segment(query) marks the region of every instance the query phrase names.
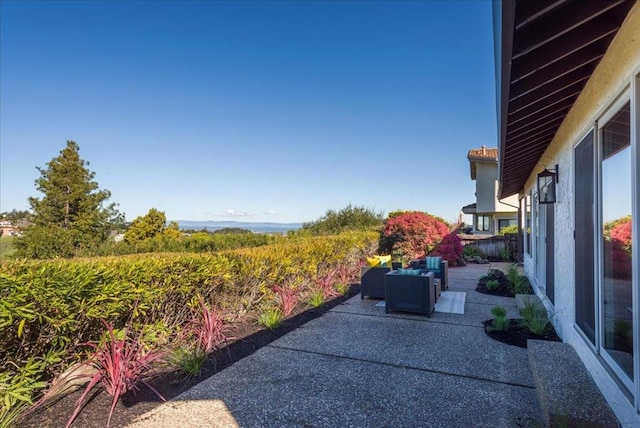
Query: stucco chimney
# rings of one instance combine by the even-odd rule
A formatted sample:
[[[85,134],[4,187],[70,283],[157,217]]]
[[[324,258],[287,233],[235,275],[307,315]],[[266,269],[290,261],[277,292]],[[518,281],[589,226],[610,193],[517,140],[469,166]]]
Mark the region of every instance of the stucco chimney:
[[[486,145],[482,145],[482,155],[486,155]]]

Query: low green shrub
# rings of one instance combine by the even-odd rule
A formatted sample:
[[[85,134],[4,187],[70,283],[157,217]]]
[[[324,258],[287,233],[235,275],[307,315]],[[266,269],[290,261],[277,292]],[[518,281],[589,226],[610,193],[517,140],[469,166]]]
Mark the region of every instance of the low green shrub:
[[[514,234],[518,233],[518,225],[516,224],[512,224],[514,225],[505,226],[500,229],[498,233],[498,235],[503,236],[506,234]]]
[[[280,326],[281,322],[282,322],[283,314],[280,308],[268,308],[263,311],[260,315],[258,319],[258,323],[263,326],[269,329],[274,329]]]
[[[486,283],[486,287],[489,291],[493,291],[497,290],[500,286],[500,282],[497,280],[488,280]]]
[[[490,330],[497,331],[508,331],[509,326],[510,322],[506,315],[507,313],[505,308],[500,306],[494,306],[491,310],[493,317],[492,323],[489,327]]]
[[[479,248],[474,245],[467,245],[463,247],[462,253],[463,257],[470,258],[480,257],[484,259],[486,256]]]
[[[183,346],[175,349],[172,353],[169,359],[171,363],[179,368],[185,374],[187,378],[199,376],[206,361],[207,361],[208,357],[204,352],[192,346]]]
[[[324,304],[325,303],[325,299],[323,291],[320,289],[316,289],[312,290],[309,296],[308,301],[309,305],[314,308],[318,308]]]
[[[520,309],[520,313],[523,319],[519,321],[520,324],[532,333],[539,336],[544,335],[549,324],[549,320],[546,311],[539,302],[528,302],[524,307]]]

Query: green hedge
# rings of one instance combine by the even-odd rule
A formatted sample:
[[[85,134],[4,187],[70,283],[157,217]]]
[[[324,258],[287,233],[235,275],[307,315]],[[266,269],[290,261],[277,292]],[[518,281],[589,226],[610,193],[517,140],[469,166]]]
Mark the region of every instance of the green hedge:
[[[89,258],[46,260],[0,260],[0,366],[3,374],[16,370],[34,359],[50,361],[39,380],[48,379],[79,358],[86,342],[99,339],[103,329],[100,319],[105,320],[120,328],[129,323],[138,328],[159,323],[169,329],[183,324],[190,315],[189,307],[198,296],[238,317],[258,307],[264,299],[271,298],[270,285],[286,282],[297,287],[309,287],[318,275],[335,265],[349,261],[354,262],[373,252],[378,237],[376,233],[347,233],[336,236],[290,239],[261,247],[212,253],[161,253]]]

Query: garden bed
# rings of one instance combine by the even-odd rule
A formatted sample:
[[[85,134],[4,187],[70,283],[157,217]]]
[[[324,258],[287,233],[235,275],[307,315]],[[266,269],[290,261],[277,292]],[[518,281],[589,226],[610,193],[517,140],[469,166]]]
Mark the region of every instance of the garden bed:
[[[318,308],[307,309],[301,305],[276,329],[270,330],[259,325],[250,317],[244,322],[234,325],[230,335],[235,338],[229,341],[228,345],[216,351],[204,366],[200,375],[196,377],[186,378],[182,372],[174,371],[159,375],[149,382],[165,399],[170,400],[223,369],[306,323],[322,315],[360,292],[360,284],[353,284],[345,295],[334,298]],[[40,408],[20,422],[16,427],[29,428],[52,428],[65,427],[76,406],[76,401],[82,393],[80,389]],[[140,384],[140,390],[136,394],[128,393],[116,404],[110,427],[125,427],[137,417],[153,409],[162,403],[155,393],[145,386]],[[112,398],[102,391],[97,389],[90,397],[72,426],[87,428],[104,428],[107,420]]]
[[[520,319],[510,319],[509,327],[507,331],[491,330],[490,327],[493,321],[492,319],[484,321],[484,325],[485,333],[493,339],[509,345],[516,346],[523,348],[527,348],[527,339],[538,340],[544,340],[562,342],[551,323],[547,327],[543,335],[538,335],[534,334],[525,327],[520,325]]]

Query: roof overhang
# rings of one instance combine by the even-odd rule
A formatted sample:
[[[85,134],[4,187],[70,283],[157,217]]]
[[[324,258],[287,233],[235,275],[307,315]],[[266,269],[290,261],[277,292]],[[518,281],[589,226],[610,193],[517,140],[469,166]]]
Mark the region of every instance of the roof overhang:
[[[462,208],[462,212],[465,214],[475,214],[476,212],[476,208],[477,204],[476,203],[472,203],[472,204],[467,205]]]
[[[636,0],[505,0],[494,2],[494,25],[498,122],[498,137],[500,198],[505,198],[520,191],[554,137],[558,129],[597,66]]]

